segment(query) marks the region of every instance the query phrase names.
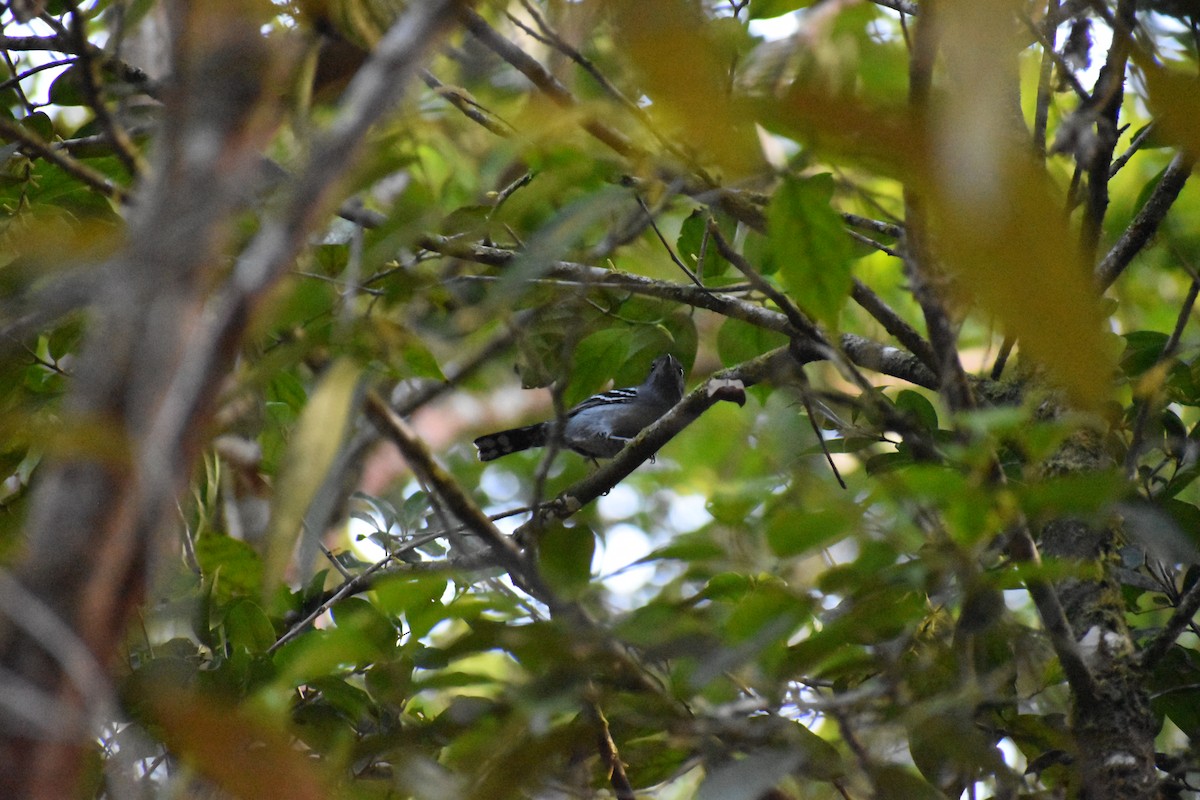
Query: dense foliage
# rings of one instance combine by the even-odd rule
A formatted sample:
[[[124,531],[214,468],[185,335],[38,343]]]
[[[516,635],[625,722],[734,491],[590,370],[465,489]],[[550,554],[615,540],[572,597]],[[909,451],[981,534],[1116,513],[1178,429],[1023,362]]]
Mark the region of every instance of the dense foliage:
[[[1178,797],[1198,794],[1200,723],[1200,335],[1191,319],[1200,284],[1200,197],[1187,181],[1200,148],[1200,8],[1193,2],[1022,0],[522,0],[507,2],[356,0],[12,0],[2,13],[0,299],[0,793],[7,797],[694,798]],[[685,401],[612,460],[595,463],[554,445],[480,464],[469,442],[485,432],[550,418],[605,387],[637,385],[656,356],[671,352],[688,370]]]

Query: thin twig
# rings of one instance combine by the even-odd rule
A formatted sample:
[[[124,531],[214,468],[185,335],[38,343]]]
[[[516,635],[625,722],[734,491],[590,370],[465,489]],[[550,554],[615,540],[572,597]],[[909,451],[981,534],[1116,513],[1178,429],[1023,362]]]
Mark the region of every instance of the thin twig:
[[[660,230],[650,210],[639,193],[636,198],[639,205],[645,213],[648,222],[673,263],[678,266],[697,287],[707,292],[707,289],[692,270],[679,258]]]
[[[856,278],[852,283],[851,297],[892,335],[932,371],[936,372],[938,368],[936,356],[929,342],[924,339],[916,329],[911,326],[871,289]]]
[[[897,224],[874,219],[847,212],[842,212],[841,217],[848,225],[901,240],[904,235],[904,226]]]
[[[715,220],[710,219],[708,223],[708,232],[711,239],[717,247],[720,254],[744,275],[754,288],[773,301],[781,310],[795,331],[817,342],[826,342],[825,337],[820,333],[815,324],[806,317],[789,297],[766,281],[741,254],[734,249],[721,232]]]
[[[875,4],[898,12],[904,15],[915,16],[919,13],[919,8],[916,3],[906,0],[872,0]]]
[[[465,492],[454,478],[435,462],[428,449],[411,428],[377,393],[369,391],[366,402],[367,414],[384,436],[397,445],[412,470],[439,495],[450,511],[490,548],[497,563],[534,596],[553,610],[561,603],[537,573],[533,564],[527,560],[510,538],[501,533]]]
[[[471,120],[500,137],[508,138],[514,134],[515,129],[492,112],[481,105],[458,88],[446,85],[427,69],[422,69],[419,74],[427,86]]]
[[[0,91],[18,87],[21,82],[42,71],[75,64],[78,60],[77,56],[63,59],[56,60],[37,65],[21,73],[17,74],[14,63],[10,59],[6,60],[11,70],[15,76],[0,84]]]
[[[323,614],[343,598],[349,595],[357,589],[360,582],[364,582],[391,561],[392,556],[390,555],[377,562],[354,578],[345,582],[336,592],[305,617],[294,624],[268,648],[267,653],[270,654],[294,638],[310,626]]]
[[[577,105],[576,99],[567,88],[542,65],[520,48],[502,36],[478,13],[466,6],[460,6],[459,16],[467,30],[481,42],[524,75],[543,93],[560,107],[572,108]],[[584,129],[624,157],[636,160],[645,153],[620,131],[590,116],[582,122]]]
[[[902,259],[903,255],[897,250],[856,231],[851,230],[847,230],[848,234],[857,241],[893,257]]]
[[[563,108],[573,109],[579,106],[578,100],[565,86],[538,61],[500,34],[479,14],[468,8],[461,8],[460,19],[464,26],[475,38],[526,77],[541,92],[557,105]],[[669,182],[682,177],[681,192],[701,202],[719,207],[738,220],[757,230],[765,229],[765,219],[760,206],[748,198],[746,192],[721,188],[700,169],[689,162],[690,175],[670,174],[670,170],[664,170],[664,179]],[[623,132],[591,115],[583,117],[580,124],[586,132],[630,162],[641,166],[649,159],[650,154]]]
[[[1091,702],[1096,698],[1096,686],[1094,678],[1082,656],[1060,600],[1051,583],[1045,578],[1031,573],[1024,581],[1037,610],[1069,684],[1076,695],[1077,701],[1082,703]],[[1008,550],[1014,560],[1038,569],[1041,565],[1041,558],[1026,521],[1022,518],[1015,526],[1009,539]]]
[[[449,512],[467,526],[468,532],[475,535],[486,545],[494,563],[507,571],[516,585],[546,606],[557,620],[585,632],[604,648],[605,654],[624,675],[642,689],[663,697],[662,687],[625,647],[594,621],[584,608],[557,595],[541,576],[534,561],[527,557],[515,544],[522,529],[528,531],[532,526],[528,523],[510,537],[503,535],[455,479],[437,463],[426,445],[403,419],[390,408],[376,392],[368,391],[366,401],[367,415],[385,437],[397,445],[414,474],[420,475],[445,504]],[[622,451],[628,453],[638,444],[636,440]]]
[[[1155,124],[1152,122],[1143,127],[1133,138],[1125,152],[1120,156],[1114,160],[1110,168],[1110,178],[1115,176],[1125,165],[1134,154],[1139,151],[1142,146],[1149,137],[1155,131]]]
[[[1177,639],[1191,623],[1200,607],[1200,581],[1197,581],[1184,593],[1171,617],[1161,631],[1142,652],[1140,659],[1140,666],[1145,673],[1151,671],[1169,651]]]
[[[574,281],[594,289],[617,289],[701,308],[790,336],[795,332],[784,314],[718,291],[703,292],[693,286],[666,282],[628,273],[557,260],[539,281]],[[853,334],[842,334],[838,343],[852,363],[930,389],[937,388],[937,377],[914,355]],[[419,242],[420,246],[444,255],[494,266],[505,266],[520,255],[510,250],[456,241],[446,237],[426,235]],[[822,350],[815,347],[808,348],[809,360],[825,360],[833,351],[827,347]],[[462,279],[489,280],[489,275]]]
[[[1042,48],[1044,69],[1048,59],[1058,66],[1060,73],[1067,81],[1080,100],[1082,104],[1091,104],[1091,95],[1079,81],[1071,67],[1056,49],[1052,38],[1048,38],[1044,32],[1026,15],[1022,15],[1022,20],[1026,26],[1037,39]],[[1045,149],[1045,121],[1043,120],[1041,134],[1042,154]],[[1041,83],[1039,79],[1039,103],[1042,102]],[[1049,103],[1049,96],[1045,102]]]
[[[842,489],[847,489],[847,485],[842,477],[829,449],[821,428],[817,422],[817,418],[810,395],[810,389],[807,377],[804,373],[803,366],[797,370],[799,376],[801,401],[805,409],[805,413],[818,443],[835,478]]]
[[[1003,339],[998,353],[990,373],[991,380],[999,380],[1002,375],[1016,341],[1011,335],[1006,335]]]
[[[19,142],[24,148],[60,168],[65,172],[108,197],[121,202],[126,199],[125,190],[100,172],[55,149],[49,144],[13,120],[0,117],[0,136],[6,140]]]
[[[1095,116],[1096,141],[1094,151],[1084,167],[1088,179],[1080,234],[1081,248],[1086,263],[1091,264],[1095,261],[1110,200],[1108,181],[1118,134],[1120,109],[1125,95],[1125,74],[1132,46],[1132,35],[1136,25],[1135,0],[1116,0],[1116,17],[1111,17],[1112,39],[1106,58],[1105,66],[1099,71],[1089,109]]]
[[[339,574],[341,574],[344,580],[348,580],[354,577],[329,549],[324,543],[318,539],[316,543],[322,553]]]

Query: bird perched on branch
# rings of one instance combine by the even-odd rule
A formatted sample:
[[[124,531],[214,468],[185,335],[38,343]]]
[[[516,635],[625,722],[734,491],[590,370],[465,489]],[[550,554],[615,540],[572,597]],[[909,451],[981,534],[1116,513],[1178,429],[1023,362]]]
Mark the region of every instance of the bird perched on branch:
[[[682,398],[684,389],[684,373],[681,363],[670,354],[655,358],[645,381],[635,387],[615,389],[592,396],[567,411],[563,421],[562,442],[564,446],[588,458],[613,457],[642,430],[660,418]],[[511,453],[546,445],[552,436],[554,421],[549,421],[486,435],[474,440],[480,461],[489,461]]]

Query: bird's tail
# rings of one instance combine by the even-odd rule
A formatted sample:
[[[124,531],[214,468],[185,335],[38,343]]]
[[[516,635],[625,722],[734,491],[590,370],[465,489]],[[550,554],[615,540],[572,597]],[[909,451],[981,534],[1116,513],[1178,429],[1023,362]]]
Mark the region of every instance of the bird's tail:
[[[534,425],[497,432],[474,439],[480,461],[487,462],[511,453],[545,445],[547,437],[547,424],[539,423]]]

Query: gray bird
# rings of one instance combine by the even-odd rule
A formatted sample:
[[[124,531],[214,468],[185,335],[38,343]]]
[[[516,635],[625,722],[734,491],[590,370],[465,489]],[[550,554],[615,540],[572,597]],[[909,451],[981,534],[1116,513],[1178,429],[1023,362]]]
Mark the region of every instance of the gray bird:
[[[648,377],[637,387],[615,389],[592,396],[570,409],[565,416],[562,437],[564,446],[588,458],[613,457],[641,431],[660,418],[682,398],[684,389],[684,373],[680,362],[669,353],[653,360]],[[480,460],[486,462],[511,453],[546,445],[552,432],[552,422],[541,423],[485,435],[474,440]]]

